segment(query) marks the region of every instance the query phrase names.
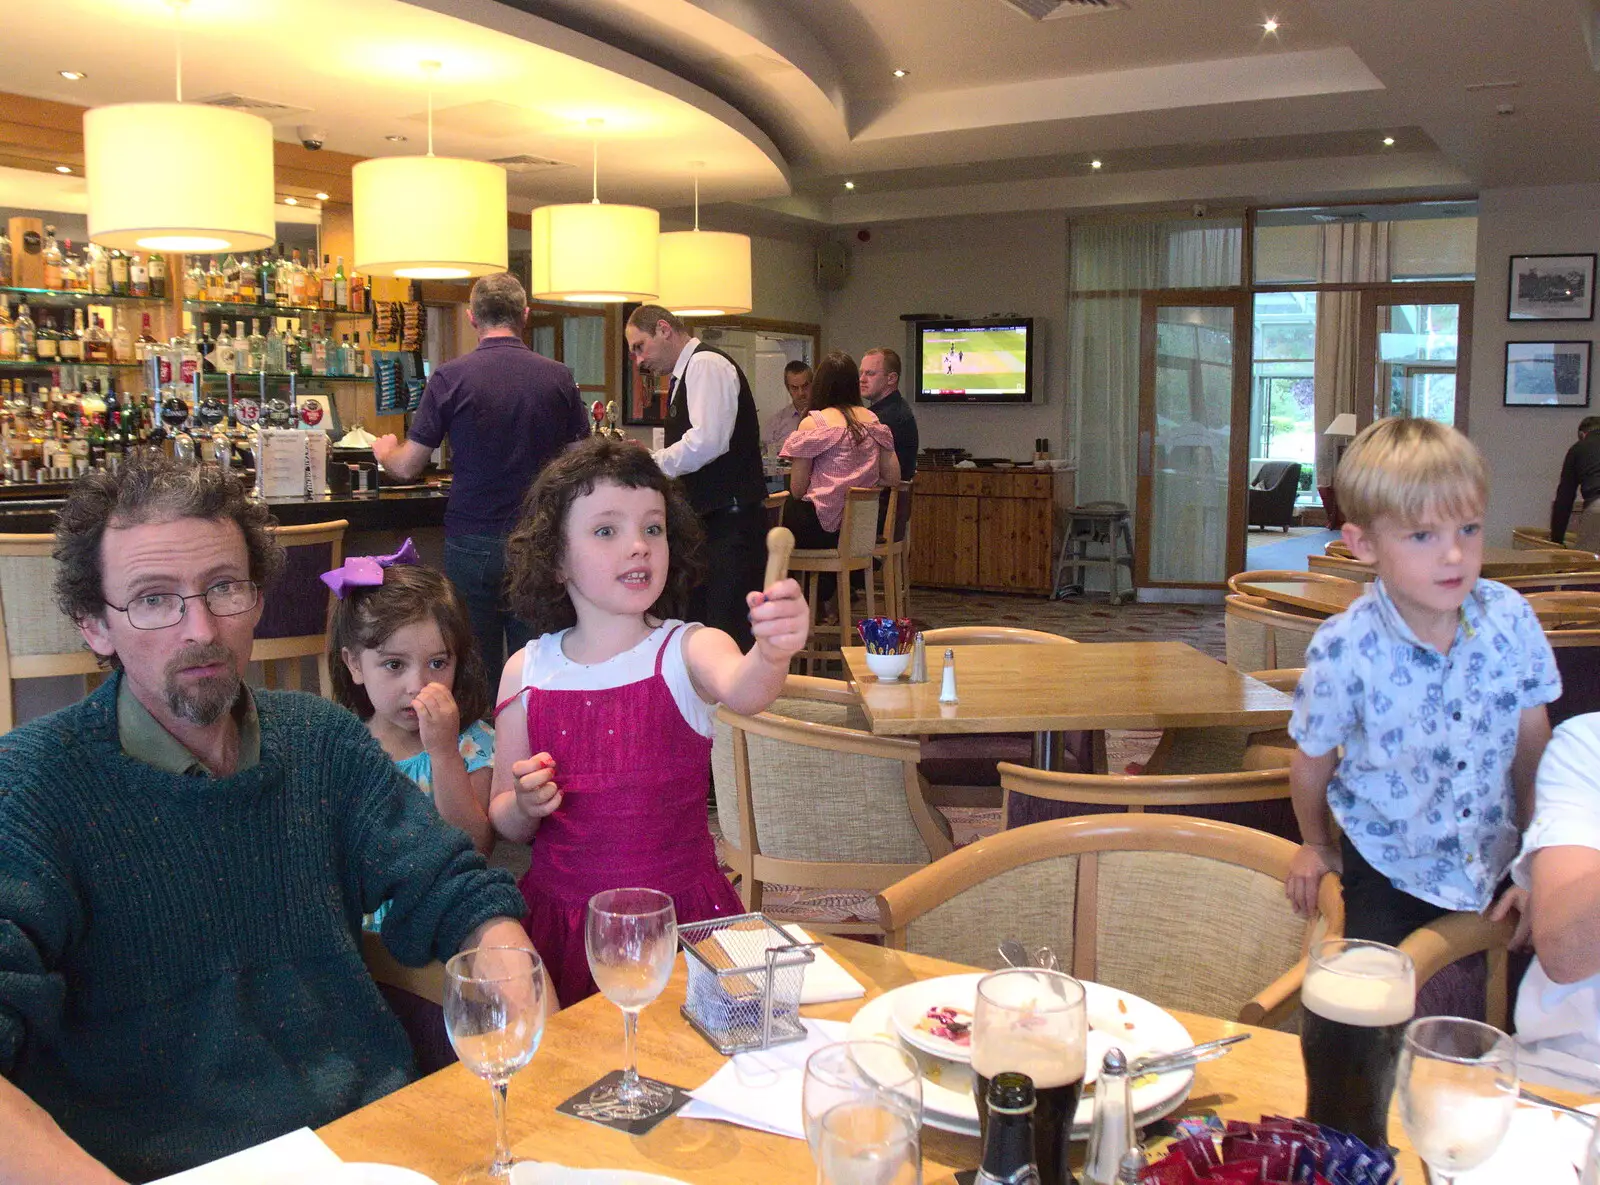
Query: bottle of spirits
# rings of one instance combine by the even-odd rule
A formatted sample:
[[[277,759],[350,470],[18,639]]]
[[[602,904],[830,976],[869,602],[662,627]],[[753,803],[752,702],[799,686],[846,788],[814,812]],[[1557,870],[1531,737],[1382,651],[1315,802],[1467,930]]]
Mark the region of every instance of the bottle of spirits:
[[[79,362],[83,360],[82,342],[84,330],[84,310],[80,308],[73,311],[73,323],[70,332],[64,333],[57,347],[58,355],[63,362]]]
[[[31,317],[26,302],[19,305],[18,314],[15,320],[15,331],[17,339],[17,361],[36,362],[36,327]]]
[[[41,310],[35,334],[35,356],[38,362],[43,363],[56,362],[59,358],[59,334],[53,323],[53,315],[46,310]]]
[[[302,340],[296,332],[297,321],[287,320],[284,333],[284,362],[283,369],[285,373],[299,375],[301,371]]]
[[[71,240],[65,240],[63,246],[63,287],[70,291],[87,291],[88,283],[86,261],[74,254]]]
[[[206,299],[207,290],[206,283],[206,275],[197,257],[190,257],[190,265],[185,272],[183,281],[184,285],[184,300],[197,301]]]
[[[259,302],[259,269],[256,260],[250,255],[241,256],[239,263],[237,301],[243,304],[255,304]]]
[[[111,350],[111,340],[103,325],[102,318],[96,315],[92,326],[85,330],[83,337],[83,355],[85,363],[96,364],[107,364],[112,361]]]
[[[135,345],[135,361],[144,362],[159,354],[160,347],[158,342],[151,333],[151,314],[145,312],[142,316],[142,328]]]
[[[45,237],[43,247],[44,287],[51,289],[60,289],[64,286],[62,277],[63,259],[61,248],[56,238],[56,227],[48,224],[45,228]]]
[[[225,283],[222,274],[215,257],[208,258],[208,266],[205,279],[205,299],[211,302],[220,302],[226,299]]]
[[[228,332],[226,322],[219,323],[219,331],[216,339],[214,355],[214,364],[217,373],[230,374],[237,373],[237,350],[234,339]]]
[[[200,356],[202,361],[203,373],[219,373],[217,365],[218,357],[216,340],[212,337],[209,321],[204,327]]]
[[[119,250],[113,250],[110,254],[110,295],[125,297],[130,295],[131,284],[129,259],[127,254]]]
[[[264,369],[273,373],[282,373],[287,371],[285,338],[280,329],[281,319],[272,318],[270,329],[265,339],[265,362]]]
[[[339,256],[337,260],[337,264],[334,276],[334,304],[336,309],[345,311],[349,310],[349,289],[348,278],[345,270],[343,257]]]
[[[125,317],[120,319],[113,317],[115,329],[112,334],[112,349],[113,361],[118,364],[130,364],[136,361],[134,338],[129,328]]]
[[[222,294],[219,299],[226,302],[237,302],[239,295],[239,266],[235,257],[230,253],[225,258],[221,268],[222,281],[221,286]]]
[[[93,293],[106,294],[110,292],[110,262],[109,253],[97,244],[91,244],[89,248],[90,260],[89,264],[90,282],[90,289]]]
[[[323,257],[323,264],[320,276],[320,307],[327,309],[335,309],[335,275],[331,265],[330,256],[326,254]]]
[[[328,368],[329,341],[326,335],[313,330],[313,342],[311,350],[311,369],[310,373],[314,376],[325,376],[329,373]]]
[[[361,273],[352,269],[349,279],[349,308],[352,313],[365,313],[367,309],[367,284],[366,277]]]
[[[150,256],[148,266],[148,277],[149,295],[155,299],[164,299],[168,293],[168,266],[165,256],[159,253],[155,253]]]
[[[13,275],[13,247],[10,239],[3,229],[0,229],[0,286],[11,286]]]
[[[146,297],[150,296],[148,265],[146,258],[142,254],[134,253],[130,255],[130,295],[137,297]]]
[[[195,381],[195,376],[202,372],[202,349],[192,320],[186,312],[184,318],[189,319],[185,336],[179,340],[176,364],[174,368],[174,376],[176,381],[188,389],[192,389]]]
[[[293,266],[284,252],[284,247],[281,242],[278,246],[278,259],[274,269],[273,304],[281,308],[292,305]]]
[[[15,323],[9,312],[7,297],[0,295],[0,362],[16,361],[17,357],[17,344]]]
[[[266,339],[259,331],[259,319],[251,319],[251,331],[247,340],[248,372],[258,374],[264,372],[267,368],[266,357]]]

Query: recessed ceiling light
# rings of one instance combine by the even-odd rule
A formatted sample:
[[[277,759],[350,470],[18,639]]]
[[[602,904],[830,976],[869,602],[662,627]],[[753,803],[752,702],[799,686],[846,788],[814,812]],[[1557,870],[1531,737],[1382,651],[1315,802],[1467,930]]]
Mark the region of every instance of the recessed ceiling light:
[[[902,79],[908,76],[909,71],[903,68],[897,68],[892,71],[894,77],[898,79]]]
[[[1274,17],[1266,19],[1261,26],[1266,34],[1273,34],[1277,32],[1280,26],[1278,20]]]
[[[1095,159],[1090,162],[1090,168],[1097,170],[1101,169],[1103,167],[1103,163],[1100,159]]]
[[[324,192],[319,192],[314,195],[318,201],[325,201],[329,200],[329,194]]]
[[[855,184],[852,180],[844,182],[844,187],[848,190],[852,190],[855,188]]]
[[[397,143],[405,143],[408,137],[398,134],[386,135],[385,139],[390,142]]]
[[[292,196],[284,198],[284,204],[293,206],[298,204],[298,199]]]
[[[1391,136],[1383,139],[1384,146],[1393,146],[1396,142],[1394,138]]]
[[[73,171],[69,166],[63,165],[55,166],[55,171],[62,174],[69,174]]]
[[[74,70],[62,70],[58,72],[61,77],[69,81],[80,81],[85,79],[87,75],[83,72]]]

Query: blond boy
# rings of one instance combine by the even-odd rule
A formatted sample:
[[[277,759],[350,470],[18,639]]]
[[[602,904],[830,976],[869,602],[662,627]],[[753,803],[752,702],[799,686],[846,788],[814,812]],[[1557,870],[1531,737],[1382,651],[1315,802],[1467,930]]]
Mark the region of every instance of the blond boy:
[[[1449,911],[1487,909],[1518,848],[1518,835],[1531,816],[1535,772],[1550,732],[1545,705],[1561,694],[1554,658],[1535,615],[1519,593],[1480,577],[1488,483],[1482,457],[1467,439],[1450,427],[1425,419],[1385,419],[1370,426],[1349,447],[1336,474],[1337,499],[1348,520],[1342,533],[1353,554],[1378,573],[1371,590],[1319,629],[1309,647],[1289,729],[1298,747],[1291,768],[1292,799],[1304,842],[1294,858],[1285,891],[1299,913],[1310,916],[1322,874],[1338,871],[1344,889],[1347,935],[1393,944]],[[1509,890],[1493,908],[1496,917],[1520,908],[1522,890]],[[1336,842],[1327,821],[1329,807],[1343,833]]]

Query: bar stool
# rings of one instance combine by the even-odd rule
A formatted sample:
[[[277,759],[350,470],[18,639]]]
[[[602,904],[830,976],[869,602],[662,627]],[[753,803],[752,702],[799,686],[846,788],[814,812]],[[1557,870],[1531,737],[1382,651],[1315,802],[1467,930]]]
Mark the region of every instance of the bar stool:
[[[1129,509],[1124,504],[1110,501],[1099,501],[1077,506],[1068,512],[1066,528],[1057,561],[1052,598],[1059,599],[1072,594],[1085,592],[1084,573],[1092,569],[1104,569],[1109,572],[1110,600],[1112,604],[1121,604],[1124,599],[1132,599],[1135,593],[1133,577],[1133,547]],[[1118,591],[1118,573],[1123,566],[1128,570],[1129,588],[1125,594]]]
[[[875,584],[869,577],[877,540],[877,518],[880,502],[880,489],[853,487],[848,490],[836,549],[795,549],[790,558],[789,572],[803,584],[812,619],[806,647],[795,655],[795,661],[803,664],[805,674],[815,674],[823,663],[843,661],[840,651],[854,633],[856,620],[851,587],[852,573],[863,572],[868,616],[877,615]],[[836,623],[819,621],[818,578],[824,572],[836,575],[839,613]]]

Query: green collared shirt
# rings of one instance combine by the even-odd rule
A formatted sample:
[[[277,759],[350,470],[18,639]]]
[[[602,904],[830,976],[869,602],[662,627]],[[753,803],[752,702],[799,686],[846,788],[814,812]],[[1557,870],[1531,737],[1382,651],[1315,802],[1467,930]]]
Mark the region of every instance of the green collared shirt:
[[[165,772],[183,775],[214,777],[214,773],[158,722],[132,691],[127,679],[122,678],[117,697],[117,720],[120,748],[126,756]],[[239,728],[239,749],[236,773],[245,771],[259,764],[261,751],[261,735],[258,715],[253,698],[246,687],[242,689],[232,712]]]

